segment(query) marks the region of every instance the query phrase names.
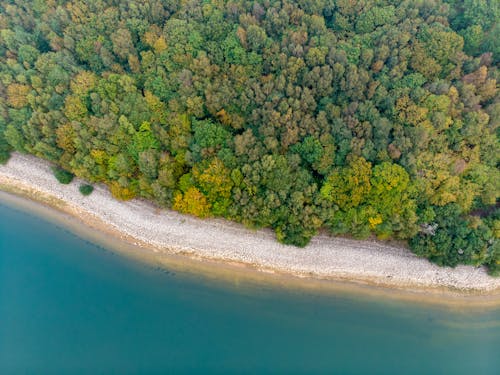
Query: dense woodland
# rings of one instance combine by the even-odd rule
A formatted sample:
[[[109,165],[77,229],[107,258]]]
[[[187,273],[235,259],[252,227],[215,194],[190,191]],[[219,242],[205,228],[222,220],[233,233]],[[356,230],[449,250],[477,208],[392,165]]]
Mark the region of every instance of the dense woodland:
[[[487,264],[492,273],[500,272],[500,213],[497,205],[500,188],[499,153],[500,97],[498,87],[500,52],[499,2],[492,0],[299,0],[295,1],[197,0],[3,0],[0,4],[0,158],[4,163],[12,150],[37,155],[90,182],[107,184],[116,199],[144,198],[185,213],[202,217],[221,216],[254,227],[272,227],[280,241],[303,246],[321,229],[358,238],[406,239],[416,253],[440,264]]]

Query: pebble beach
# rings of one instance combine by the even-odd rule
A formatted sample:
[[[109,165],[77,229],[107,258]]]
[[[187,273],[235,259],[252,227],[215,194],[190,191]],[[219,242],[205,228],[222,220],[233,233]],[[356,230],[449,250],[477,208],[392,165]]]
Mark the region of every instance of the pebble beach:
[[[68,185],[60,184],[53,175],[50,163],[32,156],[15,153],[6,165],[0,165],[0,189],[16,193],[52,206],[75,216],[93,227],[114,234],[138,246],[137,251],[178,254],[192,258],[242,264],[261,271],[281,273],[301,277],[350,281],[404,289],[446,289],[458,292],[495,295],[500,293],[500,279],[489,276],[484,268],[461,266],[455,268],[439,267],[415,255],[402,245],[395,245],[374,240],[357,240],[333,237],[322,234],[313,238],[307,247],[299,248],[278,243],[273,232],[269,230],[250,230],[239,224],[220,219],[200,219],[157,207],[142,200],[119,201],[113,198],[105,186],[96,185],[92,194],[85,197],[77,190],[82,181],[75,179]]]

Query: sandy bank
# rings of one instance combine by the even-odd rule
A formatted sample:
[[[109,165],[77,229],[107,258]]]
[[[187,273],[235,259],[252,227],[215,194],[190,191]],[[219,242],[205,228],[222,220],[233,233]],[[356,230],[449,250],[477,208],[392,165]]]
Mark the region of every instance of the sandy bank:
[[[359,241],[322,235],[315,237],[307,247],[302,249],[277,243],[273,233],[268,230],[251,231],[238,224],[218,219],[203,220],[166,210],[159,210],[151,204],[138,200],[119,202],[113,198],[105,187],[97,186],[89,197],[82,196],[78,190],[79,182],[75,180],[69,185],[59,184],[53,175],[47,162],[31,156],[15,154],[6,165],[0,165],[0,189],[12,190],[56,207],[79,217],[88,224],[114,234],[143,247],[140,251],[151,251],[181,254],[195,258],[247,264],[258,269],[308,277],[354,281],[400,288],[417,289],[437,288],[471,293],[500,294],[500,278],[489,277],[484,268],[476,268],[469,266],[459,266],[454,269],[435,266],[424,259],[418,258],[407,249],[375,241]]]

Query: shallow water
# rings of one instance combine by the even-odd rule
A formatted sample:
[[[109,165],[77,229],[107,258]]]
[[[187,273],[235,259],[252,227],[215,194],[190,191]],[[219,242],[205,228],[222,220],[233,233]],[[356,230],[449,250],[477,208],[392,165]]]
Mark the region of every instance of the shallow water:
[[[500,367],[500,309],[493,309],[455,312],[447,308],[339,293],[316,293],[273,287],[226,284],[173,271],[168,272],[115,254],[80,238],[51,222],[0,202],[0,374],[33,373],[41,374],[76,373],[294,373],[377,374],[497,374]]]

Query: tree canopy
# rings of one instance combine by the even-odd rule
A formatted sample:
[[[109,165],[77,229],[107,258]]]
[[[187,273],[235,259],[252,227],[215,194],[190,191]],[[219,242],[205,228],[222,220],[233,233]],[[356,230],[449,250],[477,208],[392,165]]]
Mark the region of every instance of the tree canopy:
[[[497,82],[500,62],[498,8],[496,1],[466,0],[403,1],[381,0],[252,1],[66,0],[7,0],[0,3],[0,162],[5,162],[12,150],[37,155],[88,181],[106,183],[115,197],[122,199],[141,197],[198,217],[221,216],[255,227],[273,227],[280,241],[303,246],[322,228],[349,236],[408,239],[415,252],[441,264],[488,264],[493,271],[499,265],[497,203],[500,190],[499,153],[500,97]]]

